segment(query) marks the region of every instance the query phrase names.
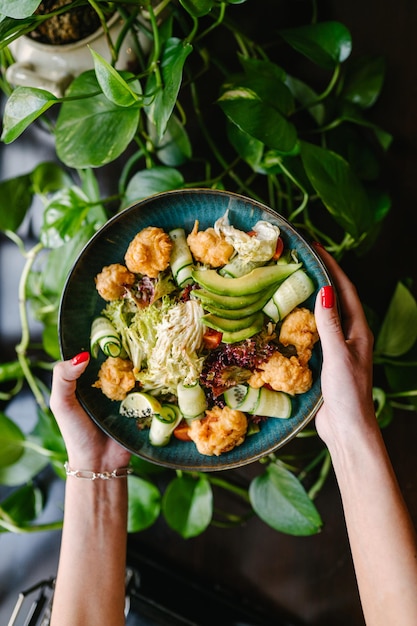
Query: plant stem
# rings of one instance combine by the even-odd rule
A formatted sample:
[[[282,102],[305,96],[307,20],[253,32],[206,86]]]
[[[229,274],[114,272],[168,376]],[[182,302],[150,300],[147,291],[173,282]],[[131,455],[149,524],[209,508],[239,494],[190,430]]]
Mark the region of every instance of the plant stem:
[[[30,334],[28,317],[27,312],[27,303],[26,294],[28,278],[36,257],[43,248],[43,244],[39,242],[25,254],[27,259],[20,278],[18,294],[19,312],[22,332],[20,341],[15,348],[18,359],[25,377],[34,396],[37,403],[42,410],[47,410],[47,405],[32,373],[29,362],[27,358],[27,351],[30,341]]]
[[[207,476],[209,481],[211,484],[221,488],[237,495],[245,501],[249,503],[250,502],[248,492],[246,488],[243,488],[233,484],[223,479],[218,478],[210,474]]]

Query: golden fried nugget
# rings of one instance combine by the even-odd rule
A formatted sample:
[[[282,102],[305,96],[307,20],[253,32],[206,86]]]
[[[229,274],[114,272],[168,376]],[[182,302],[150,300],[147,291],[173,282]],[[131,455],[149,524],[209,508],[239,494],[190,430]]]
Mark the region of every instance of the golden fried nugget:
[[[214,455],[218,456],[223,453],[231,450],[244,442],[248,424],[246,416],[243,412],[226,407],[222,408],[215,406],[210,410],[206,411],[206,417],[200,420],[193,420],[190,425],[188,432],[189,437],[193,440],[200,454],[210,456]]]
[[[280,328],[279,340],[284,346],[294,345],[297,351],[297,355],[299,360],[302,364],[306,364],[310,359],[314,345],[319,339],[315,318],[313,313],[306,308],[297,307],[285,317]]]
[[[96,288],[100,296],[107,301],[116,300],[124,296],[125,291],[125,287],[132,285],[135,281],[135,275],[128,270],[124,265],[116,263],[103,267],[101,272],[95,277]]]
[[[133,365],[130,360],[117,357],[108,357],[101,366],[98,375],[98,379],[92,386],[98,388],[111,400],[120,401],[124,399],[128,392],[132,390],[136,383],[136,381],[133,370]]]
[[[288,358],[277,351],[272,354],[267,361],[261,364],[256,372],[254,372],[248,382],[251,387],[259,388],[266,384],[270,386],[273,390],[285,392],[291,395],[304,393],[310,389],[312,384],[312,373],[307,364],[301,363],[297,357],[293,356]]]
[[[225,265],[229,260],[234,250],[233,246],[226,241],[223,235],[218,235],[213,228],[208,228],[207,230],[198,232],[199,223],[196,219],[194,225],[192,232],[187,236],[187,242],[194,258],[199,262],[214,268]]]
[[[172,246],[172,241],[167,233],[161,228],[149,226],[145,228],[136,235],[129,245],[125,256],[125,260],[127,267],[131,272],[143,274],[151,278],[157,278],[159,273],[167,268],[169,264]]]

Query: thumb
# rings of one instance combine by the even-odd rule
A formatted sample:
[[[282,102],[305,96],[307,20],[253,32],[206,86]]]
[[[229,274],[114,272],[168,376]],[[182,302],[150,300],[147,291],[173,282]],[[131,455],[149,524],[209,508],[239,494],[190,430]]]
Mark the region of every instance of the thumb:
[[[63,361],[54,366],[51,393],[51,408],[53,411],[58,408],[61,408],[65,405],[73,405],[77,380],[85,370],[88,364],[90,357],[89,352],[81,352],[71,360]]]
[[[323,353],[338,351],[345,342],[344,335],[337,307],[334,287],[330,285],[326,285],[320,289],[316,299],[315,308],[315,315],[317,327],[323,349]]]

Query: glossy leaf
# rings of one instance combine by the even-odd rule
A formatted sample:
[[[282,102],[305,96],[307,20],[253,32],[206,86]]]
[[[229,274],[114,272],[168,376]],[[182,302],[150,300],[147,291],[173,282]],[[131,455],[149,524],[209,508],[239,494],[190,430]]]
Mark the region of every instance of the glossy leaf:
[[[180,0],[180,3],[183,7],[191,16],[196,17],[201,17],[208,14],[211,10],[215,4],[213,0]]]
[[[344,81],[342,93],[343,98],[359,106],[364,109],[372,107],[376,102],[381,92],[384,83],[385,73],[385,60],[381,57],[362,57],[352,64],[346,74]]]
[[[139,97],[117,70],[113,67],[97,52],[90,48],[94,63],[96,78],[104,94],[110,101],[119,106],[124,107],[129,107],[138,103]],[[130,74],[129,76],[134,76]]]
[[[8,230],[13,231],[17,231],[31,206],[33,198],[31,183],[31,178],[30,174],[26,174],[0,182],[0,230],[4,231]]]
[[[9,0],[0,0],[0,14],[13,18],[18,19],[22,19],[31,15],[36,11],[42,0],[21,0],[12,2]]]
[[[57,423],[51,411],[43,411],[39,409],[38,412],[38,421],[35,428],[31,434],[41,442],[42,447],[51,452],[51,456],[58,458],[66,458],[66,447],[61,433]]]
[[[72,82],[66,95],[76,99],[67,100],[62,104],[55,129],[56,137],[56,148],[59,159],[68,166],[76,168],[99,167],[113,161],[125,151],[135,135],[139,119],[139,107],[119,107],[106,98],[101,92],[94,71],[92,70],[80,75]]]
[[[164,165],[172,167],[178,167],[191,158],[192,154],[192,146],[186,130],[177,117],[173,113],[168,121],[166,131],[160,140],[156,139],[155,127],[149,124],[149,134],[155,145],[157,157]]]
[[[341,227],[357,240],[371,228],[372,222],[372,215],[367,194],[363,186],[353,171],[348,162],[339,155],[329,150],[301,141],[301,156],[304,167],[311,184],[332,216]]]
[[[166,131],[167,124],[175,105],[182,80],[183,67],[188,56],[192,50],[191,44],[185,43],[177,38],[170,38],[167,42],[164,48],[160,63],[160,69],[162,80],[162,85],[158,85],[155,73],[151,75],[148,81],[146,89],[146,93],[149,97],[155,93],[152,103],[145,108],[148,117],[156,129],[157,138],[161,139]]]
[[[208,526],[212,518],[213,508],[211,486],[206,476],[201,475],[197,478],[185,474],[171,481],[166,490],[163,497],[163,512],[165,519],[170,527],[180,534],[184,538],[188,538],[196,536],[202,533]]]
[[[259,517],[267,524],[278,531],[293,535],[303,536],[318,533],[322,525],[320,515],[301,484],[295,476],[280,464],[273,463],[267,466],[265,473],[252,480],[249,490],[249,495],[252,506]]]
[[[160,513],[161,505],[161,498],[159,490],[154,484],[142,478],[133,475],[128,477],[128,532],[139,532],[153,525]]]
[[[274,107],[260,100],[258,96],[250,89],[237,87],[223,93],[217,102],[230,120],[246,133],[262,142],[269,147],[287,153],[293,149],[297,140],[297,134],[294,126]]]
[[[399,282],[396,287],[375,343],[375,352],[379,355],[383,355],[389,357],[398,357],[407,353],[412,347],[417,340],[417,303],[411,292],[403,283]]]
[[[52,248],[56,248],[68,241],[77,233],[84,222],[89,210],[89,203],[88,199],[78,187],[74,186],[56,193],[45,208],[43,218],[44,218],[41,233],[41,240],[45,247]]]
[[[32,449],[24,449],[23,453],[15,463],[4,467],[0,463],[0,484],[12,487],[24,484],[31,480],[36,476],[47,466],[49,462],[48,458]],[[30,440],[30,436],[26,438]]]
[[[20,136],[28,126],[37,119],[58,101],[54,95],[47,91],[35,88],[19,86],[15,88],[6,103],[3,119],[3,129],[1,139],[4,143],[8,144],[12,142]]]
[[[42,162],[37,165],[32,172],[31,177],[33,192],[42,195],[48,194],[58,190],[64,187],[68,187],[73,184],[71,179],[67,172],[58,164],[53,162]]]
[[[9,521],[11,520],[15,525],[19,526],[29,522],[37,518],[42,511],[44,502],[42,491],[32,483],[21,486],[21,487],[13,492],[0,502],[0,520],[3,518]]]
[[[0,468],[8,466],[16,462],[21,456],[23,452],[22,442],[24,441],[25,437],[20,428],[10,419],[4,414],[0,412]]]
[[[123,201],[123,207],[127,207],[131,204],[156,193],[182,188],[184,181],[181,173],[176,169],[160,166],[156,166],[150,169],[137,172],[128,183]]]
[[[344,24],[336,21],[328,21],[279,31],[284,40],[296,50],[318,65],[328,69],[332,69],[338,64],[343,62],[350,56],[352,48],[352,41],[350,32]]]

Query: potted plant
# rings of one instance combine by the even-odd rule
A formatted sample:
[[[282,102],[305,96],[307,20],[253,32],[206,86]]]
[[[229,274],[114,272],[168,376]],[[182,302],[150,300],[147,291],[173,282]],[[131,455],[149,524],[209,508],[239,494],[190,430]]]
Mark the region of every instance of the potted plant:
[[[391,202],[380,182],[379,167],[392,137],[371,121],[368,114],[383,88],[384,64],[380,57],[351,62],[352,39],[349,30],[339,22],[318,21],[316,16],[281,29],[271,44],[262,32],[252,33],[249,1],[167,0],[153,3],[75,1],[71,5],[96,9],[111,53],[106,57],[90,45],[92,67],[73,78],[61,96],[37,87],[10,85],[6,70],[14,61],[9,44],[32,32],[39,23],[62,11],[62,6],[41,17],[36,12],[38,0],[14,2],[12,12],[6,2],[0,0],[2,85],[6,98],[2,137],[5,151],[31,124],[41,124],[54,138],[57,159],[0,183],[0,230],[16,244],[25,259],[19,290],[22,334],[14,360],[0,365],[0,386],[4,408],[0,416],[0,484],[8,485],[12,491],[0,505],[0,529],[12,531],[38,531],[39,493],[30,480],[49,465],[62,477],[65,448],[48,406],[50,370],[58,358],[57,311],[65,277],[82,246],[114,213],[156,192],[189,187],[223,188],[257,198],[283,215],[308,237],[321,240],[339,261],[348,252],[366,257],[376,244]],[[152,525],[162,512],[167,523],[185,538],[202,533],[211,522],[230,526],[255,514],[279,532],[301,535],[317,533],[323,523],[313,501],[330,471],[330,458],[312,428],[304,431],[290,449],[256,464],[256,473],[243,481],[235,477],[204,474],[162,475],[135,457],[132,462],[136,472],[130,488],[130,530],[137,531]],[[374,392],[381,427],[391,421],[397,403],[415,411],[415,366],[411,366],[416,348],[417,305],[407,285],[399,282],[387,311],[370,318],[383,320],[374,326],[376,341],[374,359],[379,385]],[[135,42],[136,68],[117,69],[117,62],[123,39],[113,40],[102,17],[103,5],[110,5],[123,20],[124,30]],[[8,402],[18,395],[23,385],[31,390],[39,414],[35,430],[24,433],[7,415]],[[27,250],[18,230],[30,209],[35,195],[43,201],[42,222],[37,243]],[[227,511],[213,515],[212,493],[220,490],[233,493],[243,501],[245,511],[240,517]],[[107,165],[117,165],[120,171],[116,188],[105,196],[101,191]],[[42,322],[42,350],[32,350],[29,316]],[[190,504],[180,517],[173,503],[179,497]],[[404,334],[402,324],[415,330]],[[60,520],[46,527],[60,527]]]

